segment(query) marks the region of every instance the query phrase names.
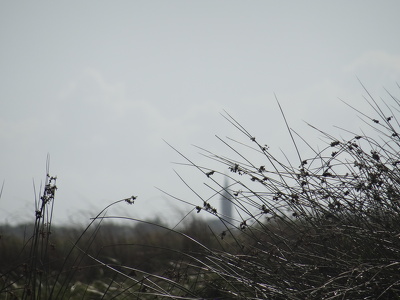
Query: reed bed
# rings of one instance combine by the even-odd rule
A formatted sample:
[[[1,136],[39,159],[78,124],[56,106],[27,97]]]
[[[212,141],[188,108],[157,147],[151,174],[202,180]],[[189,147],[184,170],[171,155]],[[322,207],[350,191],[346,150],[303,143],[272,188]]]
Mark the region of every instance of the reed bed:
[[[170,145],[185,160],[184,164],[203,175],[204,183],[212,193],[213,197],[204,197],[180,175],[180,179],[193,191],[196,201],[191,202],[171,195],[171,201],[184,201],[191,211],[175,228],[159,222],[103,214],[107,208],[97,214],[85,228],[67,245],[52,236],[52,210],[56,189],[56,178],[48,175],[42,194],[37,204],[32,236],[24,242],[22,251],[14,257],[16,263],[1,267],[0,282],[0,299],[246,299],[400,299],[400,187],[399,122],[396,116],[400,107],[400,101],[388,91],[386,100],[377,101],[365,90],[368,96],[364,99],[373,112],[371,116],[349,105],[361,118],[370,134],[342,129],[345,137],[338,138],[312,126],[322,138],[323,144],[315,148],[290,127],[283,110],[277,101],[296,153],[296,159],[279,159],[260,138],[254,136],[236,119],[224,112],[223,117],[242,133],[244,140],[218,139],[226,145],[232,156],[219,155],[202,148],[203,155],[208,156],[213,167],[200,165]],[[230,202],[235,212],[234,216],[225,216],[219,210],[216,204],[222,196]],[[109,205],[135,205],[136,195],[115,202]],[[302,147],[306,147],[311,156],[302,154]],[[116,220],[129,226],[112,225]],[[69,250],[60,253],[55,250],[59,247]],[[128,233],[126,228],[135,228]],[[192,221],[183,226],[187,219]]]

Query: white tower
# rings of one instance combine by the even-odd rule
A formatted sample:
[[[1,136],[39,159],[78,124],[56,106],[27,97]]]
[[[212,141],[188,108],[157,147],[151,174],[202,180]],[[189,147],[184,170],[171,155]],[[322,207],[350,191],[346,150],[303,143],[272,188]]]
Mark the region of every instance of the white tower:
[[[231,221],[233,214],[233,204],[231,200],[231,197],[228,191],[227,192],[228,186],[228,180],[226,176],[225,178],[224,189],[221,194],[221,203],[220,208],[221,206],[221,211],[222,217],[228,221]]]

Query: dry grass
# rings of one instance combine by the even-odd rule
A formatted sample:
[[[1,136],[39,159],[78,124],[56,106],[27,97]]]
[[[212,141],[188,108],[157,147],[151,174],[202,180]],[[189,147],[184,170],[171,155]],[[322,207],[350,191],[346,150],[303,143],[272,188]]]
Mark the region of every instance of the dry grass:
[[[245,140],[220,139],[234,155],[230,158],[203,150],[213,163],[218,162],[220,169],[199,165],[180,152],[188,165],[204,175],[204,182],[215,196],[204,199],[184,178],[180,177],[202,203],[189,203],[194,218],[190,225],[173,228],[153,222],[115,216],[104,216],[104,210],[69,244],[67,253],[53,253],[57,246],[51,234],[51,214],[57,180],[49,175],[38,205],[32,238],[26,241],[22,252],[29,255],[15,256],[17,263],[2,267],[0,294],[2,299],[82,299],[167,299],[396,299],[400,297],[400,220],[399,123],[396,117],[400,107],[400,101],[388,92],[389,100],[379,103],[365,90],[370,98],[364,98],[374,112],[373,117],[356,110],[368,127],[370,134],[345,131],[346,138],[337,138],[315,128],[325,141],[322,150],[313,148],[285,122],[298,156],[297,161],[279,160],[264,143],[252,135],[235,119],[227,113],[223,117],[244,134]],[[222,194],[230,200],[236,213],[233,219],[219,213],[215,204]],[[210,224],[198,221],[195,216],[210,215],[224,225],[217,229]],[[114,227],[108,223],[119,219],[137,230],[128,235],[125,227]],[[134,204],[136,196],[114,202],[109,205],[123,205]],[[300,145],[304,145],[313,155],[304,158]],[[229,178],[229,186],[224,185],[224,176]]]

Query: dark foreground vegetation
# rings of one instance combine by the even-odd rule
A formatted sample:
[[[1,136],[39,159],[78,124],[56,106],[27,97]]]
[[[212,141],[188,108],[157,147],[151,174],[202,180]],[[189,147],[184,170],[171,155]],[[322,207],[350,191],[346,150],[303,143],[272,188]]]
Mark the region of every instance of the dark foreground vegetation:
[[[295,161],[280,160],[270,152],[268,146],[252,135],[238,122],[227,113],[224,117],[243,133],[247,142],[220,139],[233,154],[233,158],[204,151],[213,162],[220,162],[220,169],[211,169],[197,164],[182,154],[187,163],[203,174],[206,185],[215,193],[215,197],[204,199],[194,190],[196,197],[202,198],[202,205],[191,203],[194,219],[187,226],[170,229],[165,225],[125,218],[125,222],[137,224],[130,229],[109,224],[117,217],[106,217],[100,212],[84,230],[52,228],[51,215],[57,180],[48,174],[44,192],[37,207],[35,224],[21,236],[7,234],[10,230],[3,226],[1,234],[0,299],[285,299],[400,299],[400,145],[398,116],[400,101],[388,92],[386,99],[378,103],[367,93],[365,101],[373,110],[373,116],[354,109],[370,133],[343,131],[344,138],[338,138],[314,128],[324,140],[317,150],[286,125],[298,155]],[[213,199],[224,195],[231,201],[239,217],[232,219],[221,214],[214,205]],[[199,221],[194,217],[207,214],[212,216],[224,226],[214,230],[206,221]],[[110,205],[134,205],[136,196],[115,202]],[[219,179],[228,176],[230,185],[226,186]],[[301,150],[303,146],[311,156],[304,157]]]

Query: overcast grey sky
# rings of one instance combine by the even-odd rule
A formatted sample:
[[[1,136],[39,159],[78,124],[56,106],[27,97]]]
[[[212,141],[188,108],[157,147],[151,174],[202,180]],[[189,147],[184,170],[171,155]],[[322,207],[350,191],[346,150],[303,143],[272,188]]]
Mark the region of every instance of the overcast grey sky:
[[[3,194],[0,200],[0,221],[11,223],[33,220],[34,203],[33,178],[38,189],[44,179],[47,152],[51,156],[50,173],[58,177],[54,219],[59,223],[86,220],[113,201],[135,195],[139,196],[134,206],[120,206],[115,212],[147,219],[161,213],[164,218],[175,218],[191,209],[166,198],[155,186],[194,203],[199,200],[191,194],[172,170],[181,170],[188,180],[198,180],[192,171],[170,163],[183,160],[164,143],[164,139],[196,161],[204,162],[192,143],[223,154],[227,151],[213,135],[240,137],[233,127],[219,115],[224,109],[237,118],[247,129],[277,152],[291,145],[273,94],[278,97],[292,126],[308,138],[319,135],[309,130],[303,119],[330,131],[336,124],[356,130],[359,125],[354,113],[340,102],[341,98],[357,106],[365,106],[362,97],[365,93],[357,81],[356,75],[376,97],[385,96],[384,87],[398,95],[396,84],[400,79],[399,1],[170,1],[0,1],[0,8],[0,180],[4,182]]]

